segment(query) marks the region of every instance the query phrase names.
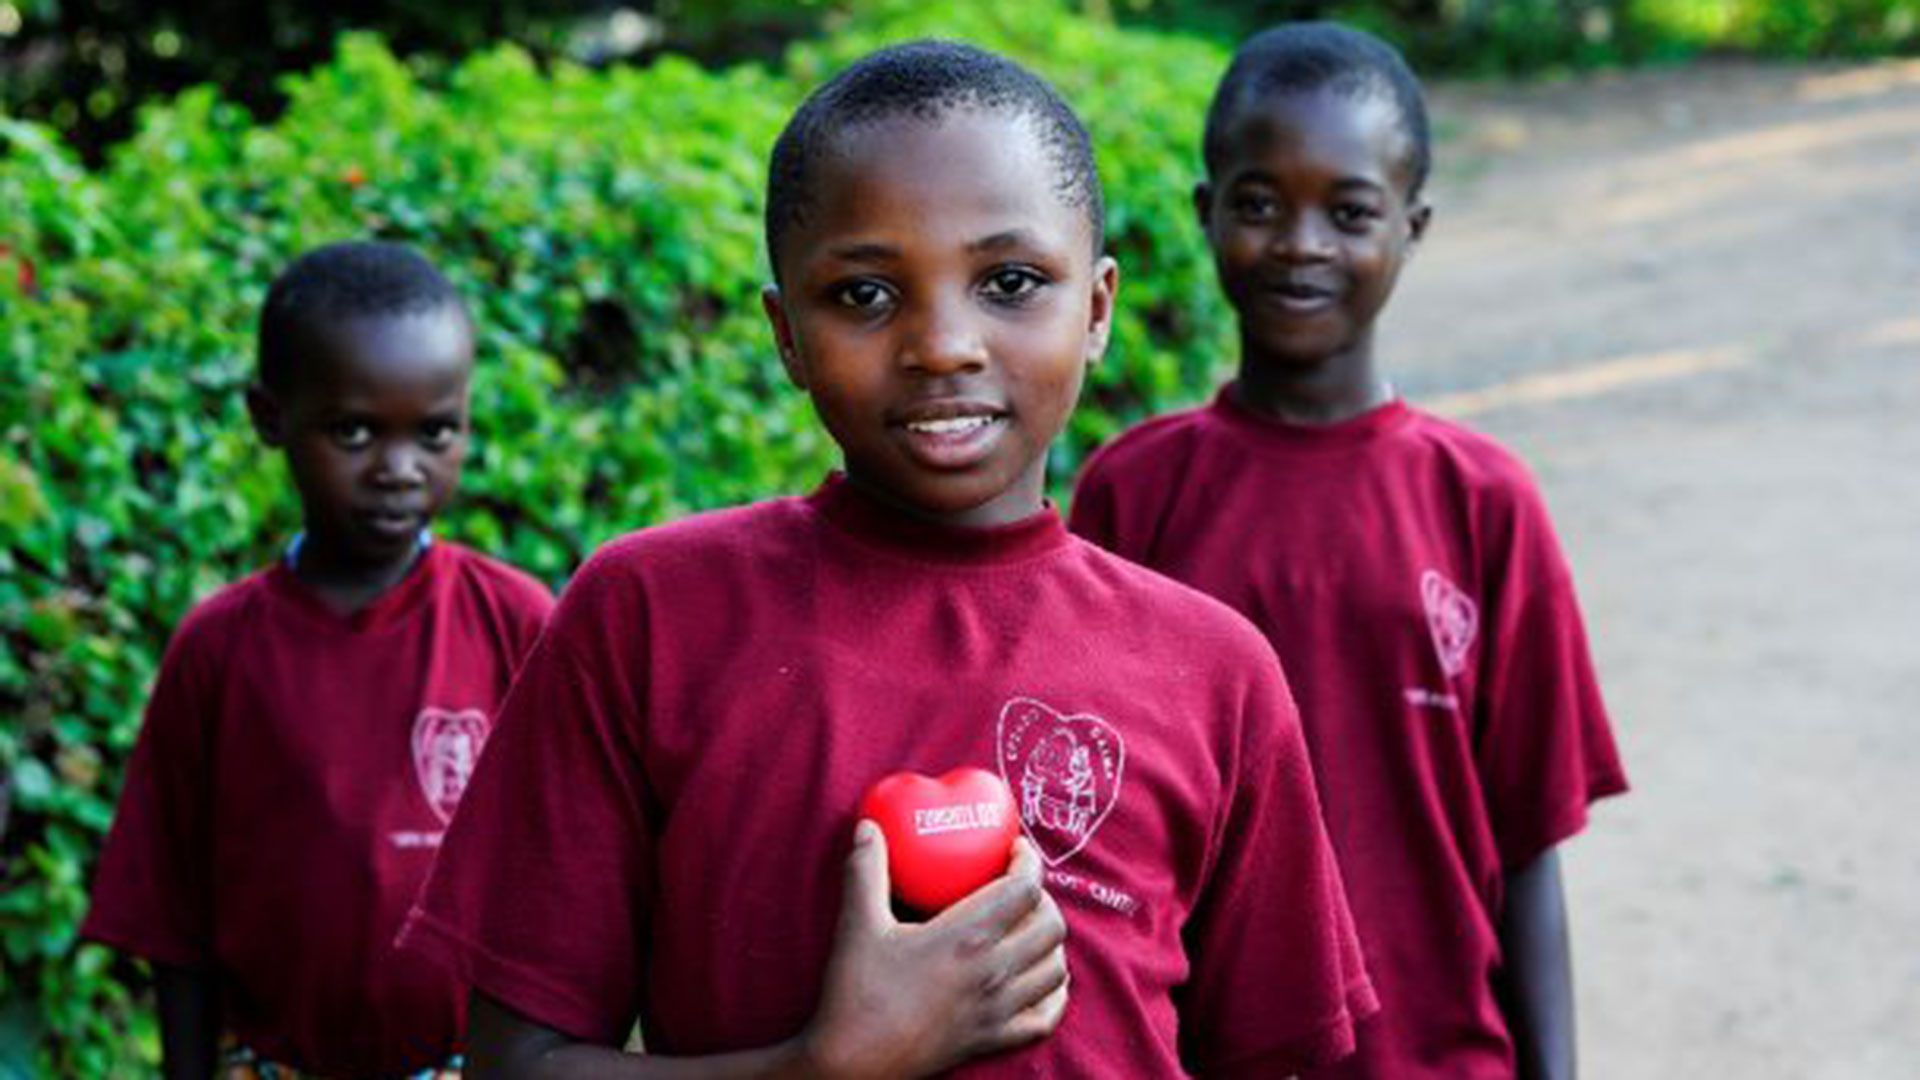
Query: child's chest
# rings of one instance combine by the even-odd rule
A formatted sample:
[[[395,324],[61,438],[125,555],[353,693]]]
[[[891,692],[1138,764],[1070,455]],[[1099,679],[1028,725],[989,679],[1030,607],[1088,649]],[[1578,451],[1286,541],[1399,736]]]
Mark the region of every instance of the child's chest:
[[[757,632],[676,672],[653,670],[642,742],[646,776],[661,810],[660,859],[674,880],[717,907],[743,901],[759,913],[742,924],[790,928],[799,909],[831,910],[861,797],[881,777],[904,769],[934,776],[967,765],[1001,776],[1012,794],[1021,827],[1047,864],[1048,882],[1076,930],[1145,942],[1179,925],[1194,898],[1223,800],[1211,700],[1194,673],[1150,659],[1107,656],[1098,627],[1068,626],[1043,591],[1001,605],[971,598],[948,603],[871,605],[852,620],[816,607],[759,622]]]
[[[1443,490],[1358,471],[1339,485],[1243,480],[1172,498],[1147,551],[1148,564],[1222,600],[1249,618],[1274,642],[1298,691],[1335,681],[1364,695],[1384,687],[1392,701],[1412,707],[1439,706],[1454,712],[1471,696],[1486,635],[1487,589],[1471,516]]]
[[[466,788],[490,734],[496,709],[512,674],[501,651],[482,638],[435,633],[425,626],[419,632],[303,643],[297,650],[269,640],[243,644],[244,662],[234,664],[216,736],[221,799],[227,818],[253,830],[289,834],[285,839],[347,856],[371,848],[403,858],[429,858]]]

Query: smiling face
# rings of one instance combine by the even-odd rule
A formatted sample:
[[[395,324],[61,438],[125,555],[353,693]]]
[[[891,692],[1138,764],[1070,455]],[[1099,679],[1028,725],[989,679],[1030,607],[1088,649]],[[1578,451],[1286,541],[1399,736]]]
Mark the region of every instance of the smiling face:
[[[303,506],[306,534],[301,560],[342,578],[389,577],[411,564],[421,531],[455,491],[467,446],[469,384],[473,360],[473,334],[466,316],[456,305],[445,305],[419,313],[346,319],[315,328],[305,344],[302,371],[279,391],[256,387],[248,397],[257,428],[267,442],[284,450]]]
[[[1087,213],[1061,199],[1057,167],[1027,121],[1016,114],[956,108],[932,120],[904,116],[874,121],[840,133],[818,159],[807,213],[780,243],[777,289],[769,286],[764,300],[790,377],[809,393],[822,422],[842,449],[850,480],[915,514],[960,525],[984,526],[1017,521],[1043,505],[1046,449],[1069,417],[1087,368],[1106,347],[1117,275],[1112,259],[1095,258]]]
[[[1391,99],[1386,94],[1321,90],[1273,97],[1244,106],[1225,133],[1224,154],[1210,180],[1195,189],[1196,208],[1214,254],[1221,286],[1240,317],[1243,374],[1250,368],[1308,369],[1331,365],[1349,370],[1356,379],[1371,374],[1373,326],[1429,216],[1427,207],[1409,192],[1407,137]]]

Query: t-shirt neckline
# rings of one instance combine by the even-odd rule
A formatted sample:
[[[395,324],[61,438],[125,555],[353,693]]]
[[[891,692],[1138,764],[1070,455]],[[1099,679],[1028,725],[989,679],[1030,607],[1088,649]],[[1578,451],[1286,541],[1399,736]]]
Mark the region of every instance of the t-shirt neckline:
[[[1323,424],[1293,422],[1257,414],[1235,400],[1235,383],[1229,381],[1216,395],[1208,411],[1228,428],[1262,445],[1301,450],[1332,450],[1358,447],[1392,431],[1412,417],[1413,413],[1403,397],[1396,395],[1386,402],[1344,420]]]
[[[267,572],[267,584],[271,590],[309,618],[337,631],[347,633],[364,633],[384,628],[404,620],[421,607],[429,596],[433,580],[439,575],[450,545],[443,541],[437,541],[424,548],[413,566],[404,577],[366,606],[350,614],[343,614],[332,607],[310,586],[300,579],[284,559],[277,560]]]
[[[1010,524],[981,528],[955,526],[914,517],[877,500],[837,470],[831,473],[805,501],[831,525],[863,544],[916,561],[958,565],[1000,565],[1019,562],[1055,551],[1067,545],[1071,536],[1050,500],[1039,512]]]

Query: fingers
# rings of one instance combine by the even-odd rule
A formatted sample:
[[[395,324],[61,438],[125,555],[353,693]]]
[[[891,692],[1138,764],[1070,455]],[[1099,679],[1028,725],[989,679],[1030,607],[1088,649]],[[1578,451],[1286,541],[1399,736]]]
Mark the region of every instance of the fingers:
[[[992,948],[992,959],[999,974],[996,983],[1010,979],[1040,963],[1063,946],[1067,936],[1067,923],[1051,895],[1043,895],[1042,901],[1025,918],[1002,937]]]
[[[1011,1049],[1037,1041],[1052,1034],[1064,1017],[1068,1002],[1070,980],[1064,978],[1052,991],[987,1034],[982,1040],[981,1051],[987,1053]]]
[[[1012,846],[1007,877],[1039,879],[1042,875],[1042,864],[1036,848],[1025,835],[1016,836]]]
[[[862,819],[856,827],[853,847],[846,864],[841,919],[842,928],[882,928],[893,923],[889,897],[889,870],[886,846],[882,832],[872,820]]]
[[[1016,1016],[1032,1008],[1065,986],[1069,979],[1069,970],[1064,946],[1056,946],[1032,964],[1024,966],[992,992],[992,998],[1003,1015]]]
[[[1024,836],[1014,841],[1008,872],[960,900],[929,922],[928,929],[943,932],[950,931],[967,935],[967,945],[984,949],[997,942],[1045,899],[1039,857],[1031,844]]]

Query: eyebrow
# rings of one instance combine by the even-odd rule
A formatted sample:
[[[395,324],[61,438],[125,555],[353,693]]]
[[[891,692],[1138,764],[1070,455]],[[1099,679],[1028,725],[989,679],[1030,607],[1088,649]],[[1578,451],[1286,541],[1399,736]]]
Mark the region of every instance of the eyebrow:
[[[859,262],[884,262],[896,260],[900,254],[899,250],[891,245],[875,242],[866,242],[832,246],[826,251],[829,257],[840,260]]]
[[[1013,228],[971,241],[965,247],[969,253],[1001,251],[1011,248],[1044,246],[1036,233],[1027,228]],[[838,260],[858,262],[888,262],[900,258],[900,250],[892,245],[876,242],[858,242],[829,247],[827,256]]]
[[[1361,188],[1371,191],[1385,192],[1389,189],[1388,185],[1368,178],[1356,176],[1346,176],[1335,180],[1332,185],[1335,189]],[[1237,187],[1248,184],[1263,184],[1269,186],[1278,186],[1280,182],[1277,177],[1263,170],[1255,169],[1232,177],[1231,187]]]
[[[1038,235],[1026,228],[1014,228],[974,240],[967,245],[967,250],[971,253],[991,252],[1021,247],[1045,247]]]

